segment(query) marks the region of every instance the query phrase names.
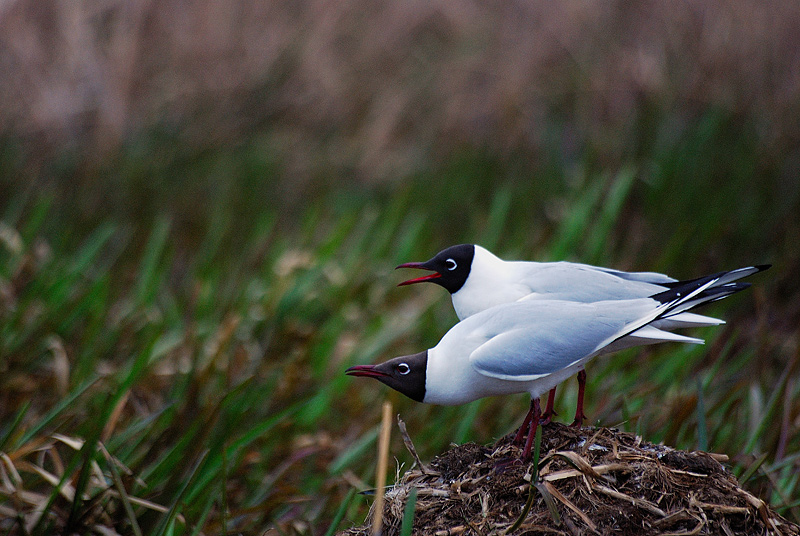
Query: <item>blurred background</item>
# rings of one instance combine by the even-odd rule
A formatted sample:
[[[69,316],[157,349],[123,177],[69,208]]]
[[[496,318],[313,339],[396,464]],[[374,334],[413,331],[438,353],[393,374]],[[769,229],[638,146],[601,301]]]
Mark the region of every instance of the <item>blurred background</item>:
[[[589,366],[587,413],[592,425],[615,426],[676,447],[726,453],[744,486],[794,522],[800,521],[800,390],[798,367],[800,225],[800,5],[790,1],[631,2],[285,1],[8,0],[0,4],[0,453],[0,530],[21,535],[110,530],[120,534],[329,534],[363,521],[371,499],[354,493],[372,487],[380,402],[390,398],[425,461],[457,441],[487,443],[513,430],[527,411],[525,396],[488,399],[457,408],[423,407],[376,383],[344,377],[343,369],[429,348],[457,321],[446,292],[436,286],[395,288],[408,275],[392,272],[397,263],[425,260],[455,242],[480,243],[506,259],[577,261],[688,278],[755,263],[773,263],[750,290],[707,310],[729,324],[691,334],[707,338],[703,347],[664,345],[603,358]],[[571,380],[558,393],[560,419],[571,422],[576,387]],[[395,432],[391,450],[401,473],[413,463]]]

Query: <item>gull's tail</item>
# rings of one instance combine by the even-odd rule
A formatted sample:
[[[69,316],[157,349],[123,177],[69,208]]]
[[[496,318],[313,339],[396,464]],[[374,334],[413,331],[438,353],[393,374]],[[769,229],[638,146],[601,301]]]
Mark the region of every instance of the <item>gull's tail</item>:
[[[697,306],[719,300],[739,291],[749,288],[750,284],[736,281],[767,269],[771,265],[758,265],[719,273],[695,279],[671,284],[669,290],[656,294],[650,297],[665,305],[655,320],[671,318]]]
[[[664,342],[703,343],[700,339],[674,334],[663,330],[689,326],[691,322],[683,322],[695,318],[703,319],[697,323],[702,325],[703,320],[707,319],[706,326],[716,319],[691,314],[686,311],[703,304],[716,301],[749,287],[749,283],[737,282],[741,279],[767,269],[771,265],[758,265],[715,274],[691,280],[670,284],[670,289],[649,297],[660,303],[651,313],[627,326],[624,330],[599,345],[596,351],[603,354],[634,346]]]

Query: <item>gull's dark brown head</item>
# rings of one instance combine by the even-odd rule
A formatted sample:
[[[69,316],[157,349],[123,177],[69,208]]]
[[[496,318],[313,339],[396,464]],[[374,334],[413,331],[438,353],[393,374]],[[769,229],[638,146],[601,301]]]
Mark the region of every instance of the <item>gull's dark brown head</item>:
[[[347,368],[346,375],[374,378],[401,393],[418,402],[423,402],[425,397],[425,389],[428,352],[426,351],[416,354],[394,358],[378,365],[359,365]]]

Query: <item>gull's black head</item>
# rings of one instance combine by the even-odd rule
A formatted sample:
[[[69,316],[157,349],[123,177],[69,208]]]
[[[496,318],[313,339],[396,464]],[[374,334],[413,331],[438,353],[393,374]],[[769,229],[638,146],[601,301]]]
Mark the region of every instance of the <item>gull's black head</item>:
[[[439,285],[448,290],[451,294],[457,292],[464,284],[470,273],[471,267],[475,252],[475,247],[471,244],[463,244],[452,246],[440,252],[430,260],[422,263],[416,262],[401,264],[396,268],[412,268],[429,270],[435,273],[402,282],[398,286],[406,285],[423,282],[431,282]]]
[[[345,373],[349,375],[374,378],[414,400],[422,403],[425,397],[425,391],[427,360],[427,350],[417,354],[394,358],[378,365],[360,365],[348,368]]]

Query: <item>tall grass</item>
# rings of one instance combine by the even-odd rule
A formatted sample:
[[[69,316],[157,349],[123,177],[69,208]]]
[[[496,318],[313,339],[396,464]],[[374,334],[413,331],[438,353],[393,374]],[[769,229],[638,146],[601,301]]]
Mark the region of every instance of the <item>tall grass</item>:
[[[722,2],[628,5],[600,1],[499,3],[260,2],[237,0],[223,9],[215,2],[51,2],[20,0],[0,6],[0,498],[0,533],[86,532],[103,525],[124,534],[329,533],[365,517],[366,500],[352,492],[371,485],[379,406],[388,396],[404,417],[424,459],[455,441],[489,441],[517,425],[528,405],[522,397],[484,400],[459,408],[426,407],[341,374],[349,364],[379,361],[434,345],[456,319],[441,288],[395,288],[397,263],[425,259],[454,242],[477,242],[508,258],[581,261],[688,277],[752,263],[772,262],[776,267],[754,281],[754,288],[711,309],[730,323],[703,331],[704,348],[665,346],[613,356],[590,365],[587,410],[593,422],[634,430],[649,440],[726,452],[749,489],[800,521],[797,354],[800,184],[797,180],[799,10],[791,2]],[[567,384],[556,401],[563,416],[574,402],[575,389]],[[405,467],[412,461],[397,440],[391,451]]]
[[[169,146],[136,147],[111,165],[118,178],[91,182],[95,207],[86,213],[84,190],[67,187],[69,178],[86,170],[65,168],[47,190],[15,185],[0,215],[0,529],[23,535],[85,530],[101,524],[132,534],[200,534],[265,530],[320,534],[364,520],[366,501],[351,494],[371,481],[380,402],[388,396],[406,421],[423,459],[438,453],[452,441],[489,441],[513,429],[528,406],[524,398],[487,399],[457,408],[430,407],[409,401],[375,383],[355,382],[341,373],[348,365],[379,361],[434,345],[456,319],[445,293],[437,287],[398,289],[394,265],[427,258],[443,247],[458,242],[479,242],[510,258],[579,260],[630,269],[662,270],[680,278],[763,261],[776,264],[747,292],[708,311],[729,320],[726,326],[697,333],[709,342],[700,348],[665,345],[602,359],[590,364],[587,409],[592,422],[636,431],[648,440],[727,453],[746,486],[798,521],[798,438],[797,325],[797,271],[798,189],[782,183],[781,172],[763,164],[746,128],[734,131],[735,118],[714,113],[687,127],[677,139],[662,132],[639,132],[653,140],[649,151],[618,169],[605,169],[588,149],[575,158],[555,151],[539,163],[468,150],[393,187],[322,183],[302,198],[275,190],[281,171],[257,142],[183,159]],[[559,390],[557,407],[565,416],[574,402],[574,385]],[[413,462],[397,439],[390,450],[403,467]],[[94,196],[106,183],[124,189],[103,198]]]

